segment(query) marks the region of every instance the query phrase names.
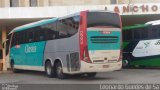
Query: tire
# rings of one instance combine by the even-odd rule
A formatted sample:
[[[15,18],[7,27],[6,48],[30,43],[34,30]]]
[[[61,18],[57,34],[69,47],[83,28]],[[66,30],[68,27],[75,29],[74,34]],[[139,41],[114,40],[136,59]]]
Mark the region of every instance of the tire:
[[[59,62],[57,62],[56,65],[56,77],[60,79],[66,79],[67,77],[67,75],[63,73],[63,71],[62,64]]]
[[[47,76],[47,77],[51,78],[55,76],[54,69],[50,61],[47,61],[45,65],[45,72]]]
[[[129,66],[129,61],[127,60],[123,60],[122,63],[122,67],[124,68],[128,68]]]
[[[15,69],[14,65],[14,61],[11,61],[11,69],[13,73],[18,73],[20,70]]]
[[[132,68],[132,66],[130,64],[131,60],[132,60],[130,55],[124,59],[126,61],[124,62],[122,62],[122,67],[125,68]],[[123,64],[125,63],[126,65]]]
[[[87,73],[87,76],[92,78],[96,76],[97,73],[95,72],[93,73]]]

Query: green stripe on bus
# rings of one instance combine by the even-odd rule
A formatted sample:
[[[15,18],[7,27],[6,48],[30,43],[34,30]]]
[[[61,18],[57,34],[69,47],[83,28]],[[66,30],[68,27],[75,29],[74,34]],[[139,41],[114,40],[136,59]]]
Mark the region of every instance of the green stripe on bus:
[[[145,66],[158,67],[160,66],[160,57],[154,57],[156,58],[146,59],[133,61],[130,62],[130,65],[134,65]]]
[[[141,24],[137,24],[133,26],[128,26],[121,28],[124,30],[128,30],[137,28],[146,27],[150,25]]]
[[[125,48],[129,43],[130,42],[123,42],[123,48]]]

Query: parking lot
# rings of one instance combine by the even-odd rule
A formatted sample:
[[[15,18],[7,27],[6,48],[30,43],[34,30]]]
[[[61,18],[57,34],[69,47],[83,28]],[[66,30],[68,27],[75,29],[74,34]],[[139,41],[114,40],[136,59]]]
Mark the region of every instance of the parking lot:
[[[43,72],[28,71],[24,71],[20,73],[5,72],[0,74],[0,83],[5,83],[22,84],[138,84],[136,83],[143,84],[147,84],[152,83],[150,84],[156,83],[160,83],[160,70],[158,69],[123,69],[119,71],[118,71],[102,73],[98,73],[96,77],[94,78],[89,78],[84,76],[80,77],[74,76],[70,76],[68,79],[60,80],[56,78],[47,78]]]

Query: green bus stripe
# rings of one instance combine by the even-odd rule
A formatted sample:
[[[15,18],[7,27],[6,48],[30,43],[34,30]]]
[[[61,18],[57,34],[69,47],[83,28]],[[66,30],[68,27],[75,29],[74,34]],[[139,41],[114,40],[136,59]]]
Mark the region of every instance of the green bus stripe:
[[[154,57],[156,58],[145,59],[141,60],[137,60],[133,61],[133,59],[130,63],[130,65],[136,65],[149,66],[156,67],[160,67],[160,57]]]
[[[128,26],[121,28],[124,30],[128,30],[137,28],[146,27],[150,25],[141,24],[137,24],[133,26]]]

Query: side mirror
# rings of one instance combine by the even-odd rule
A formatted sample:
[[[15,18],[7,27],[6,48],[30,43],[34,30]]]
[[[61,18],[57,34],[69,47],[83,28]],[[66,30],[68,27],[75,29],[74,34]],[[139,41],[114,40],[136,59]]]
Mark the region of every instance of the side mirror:
[[[2,48],[5,48],[6,43],[8,40],[9,39],[5,39],[7,40],[2,43]]]
[[[3,42],[2,47],[4,50],[5,46],[5,42]]]

